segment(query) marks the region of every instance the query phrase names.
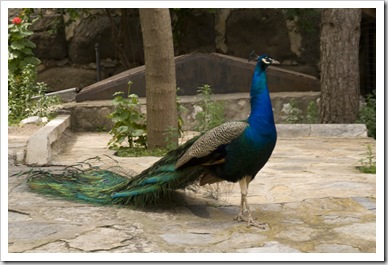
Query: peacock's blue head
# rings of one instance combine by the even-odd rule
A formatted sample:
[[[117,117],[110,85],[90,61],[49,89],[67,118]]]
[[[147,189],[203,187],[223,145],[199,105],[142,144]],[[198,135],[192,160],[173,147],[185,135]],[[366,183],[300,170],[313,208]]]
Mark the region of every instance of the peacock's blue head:
[[[280,62],[276,60],[265,54],[259,56],[253,51],[252,51],[249,56],[248,61],[249,61],[253,60],[258,62],[257,64],[263,67],[264,69],[268,67],[269,65],[274,64],[280,64]]]

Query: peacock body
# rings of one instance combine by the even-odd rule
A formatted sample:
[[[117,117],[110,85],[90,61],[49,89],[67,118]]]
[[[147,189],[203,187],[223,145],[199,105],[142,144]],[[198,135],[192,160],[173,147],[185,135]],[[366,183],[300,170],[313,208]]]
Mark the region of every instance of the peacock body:
[[[248,221],[248,226],[253,225],[263,229],[267,228],[266,224],[258,223],[253,220],[246,198],[249,184],[269,159],[275,146],[277,137],[271,102],[267,85],[266,69],[269,65],[279,63],[266,55],[258,56],[251,52],[250,59],[257,61],[253,76],[250,94],[251,112],[249,118],[245,121],[228,122],[214,128],[199,136],[195,137],[167,154],[153,165],[131,179],[108,170],[92,169],[83,171],[70,169],[60,173],[55,173],[48,171],[31,171],[28,183],[32,190],[40,193],[53,195],[69,199],[104,205],[119,204],[126,204],[136,206],[143,206],[157,203],[166,198],[176,189],[184,188],[190,184],[199,181],[200,185],[210,184],[221,181],[239,182],[241,190],[241,210],[236,219]]]

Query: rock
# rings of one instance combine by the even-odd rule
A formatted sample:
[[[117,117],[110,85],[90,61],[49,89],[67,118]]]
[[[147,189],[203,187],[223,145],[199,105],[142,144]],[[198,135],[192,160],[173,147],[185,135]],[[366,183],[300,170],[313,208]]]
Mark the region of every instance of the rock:
[[[75,225],[68,224],[64,224],[60,225],[56,224],[50,224],[43,222],[26,220],[15,223],[9,223],[9,229],[8,233],[9,241],[13,242],[16,240],[39,240],[66,228],[69,228]],[[26,224],[31,224],[27,227]],[[19,227],[16,227],[18,223]]]
[[[109,227],[102,227],[94,229],[93,231],[91,231],[83,234],[75,238],[76,239],[66,240],[71,248],[79,249],[87,252],[99,250],[107,250],[127,245],[129,243],[126,241],[132,241],[133,237],[125,232],[125,230],[119,230]]]
[[[44,71],[38,74],[38,82],[44,82],[48,85],[50,92],[62,90],[75,87],[82,88],[92,84],[96,82],[96,72],[92,70],[88,70],[66,66],[65,67],[55,68],[51,68]]]
[[[74,105],[73,107],[69,109],[73,114],[72,117],[72,130],[77,132],[88,131],[96,131],[100,128],[104,128],[109,131],[113,126],[112,120],[106,117],[113,111],[113,106],[84,106],[86,107]]]
[[[69,248],[68,243],[63,241],[59,241],[55,242],[49,243],[33,249],[32,250],[24,251],[27,253],[45,253],[49,252],[58,253],[82,253],[83,251],[79,249],[71,248]]]
[[[345,234],[351,238],[364,239],[364,240],[375,241],[376,239],[376,223],[372,222],[368,223],[356,223],[349,225],[338,227],[334,229],[336,232]]]
[[[374,200],[370,198],[364,197],[353,197],[352,199],[363,206],[367,209],[371,211],[376,211],[376,202],[374,198]]]
[[[60,67],[61,67],[69,63],[69,59],[67,58],[63,58],[65,59],[58,60],[56,63],[57,66]]]
[[[288,35],[288,31],[284,17],[281,10],[265,9],[253,9],[243,10],[240,9],[232,11],[227,20],[227,28],[226,32],[228,49],[228,53],[237,57],[246,58],[253,48],[259,53],[267,53],[273,56],[276,55],[276,59],[281,60],[292,57],[294,56],[290,49],[290,41]],[[241,40],[245,41],[244,45],[241,45]],[[267,29],[271,27],[271,31]]]
[[[215,15],[215,24],[214,28],[215,32],[215,42],[217,51],[222,53],[227,54],[228,50],[228,47],[226,43],[226,22],[231,10],[230,8],[221,8],[223,9],[218,9]]]
[[[271,241],[267,243],[266,243],[261,247],[247,248],[241,249],[237,249],[237,252],[242,253],[298,253],[302,252],[298,250],[290,247],[286,245],[281,244],[275,241]]]
[[[214,52],[216,48],[215,37],[216,37],[215,28],[215,20],[214,15],[209,12],[205,10],[197,9],[193,9],[192,12],[186,12],[184,16],[179,16],[179,21],[177,25],[180,31],[177,43],[179,43],[177,46],[177,52],[181,54],[187,53],[193,51],[197,51],[199,46],[202,52]]]
[[[95,70],[97,68],[96,63],[92,62],[93,63],[89,63],[88,66],[90,69],[94,69]]]
[[[359,249],[353,247],[348,245],[332,244],[321,244],[317,246],[316,246],[314,251],[312,252],[327,253],[356,253],[360,252]]]
[[[68,56],[73,63],[82,64],[96,61],[95,43],[99,43],[99,53],[100,59],[107,58],[116,58],[117,56],[110,21],[106,14],[98,14],[96,15],[92,15],[86,18],[82,19],[78,26],[75,29],[74,34],[68,45]],[[128,39],[124,41],[131,44],[126,47],[127,56],[130,60],[144,64],[142,38],[139,19],[137,10],[131,10],[128,12],[134,12],[128,17],[127,33],[131,40]],[[117,26],[120,22],[120,16],[114,16],[112,17]]]
[[[45,70],[46,70],[46,66],[43,64],[41,64],[37,66],[37,72],[39,73]]]
[[[235,232],[227,239],[229,240],[224,240],[215,246],[218,248],[224,249],[228,249],[232,244],[236,246],[239,246],[239,248],[248,248],[252,246],[259,245],[259,244],[267,239],[267,237],[263,235],[251,233],[243,233]]]
[[[347,216],[331,215],[325,215],[327,216],[323,216],[323,220],[325,223],[332,224],[342,224],[358,222],[360,221],[360,218],[358,217]]]
[[[48,16],[46,15],[41,18],[34,23],[31,28],[34,32],[29,39],[36,44],[36,48],[33,49],[34,55],[40,59],[60,59],[66,57],[66,46],[65,27],[63,17],[62,15],[52,15]]]
[[[309,227],[303,226],[298,226],[296,227],[290,227],[288,230],[279,232],[277,236],[277,237],[291,240],[299,242],[303,241],[307,241],[311,239],[317,234],[316,230]]]
[[[207,244],[212,241],[213,237],[211,234],[204,234],[184,233],[174,234],[176,233],[172,234],[164,234],[160,235],[164,240],[170,244],[177,245],[202,245]]]
[[[100,65],[106,68],[113,68],[117,66],[117,61],[116,63],[111,59],[109,58],[105,60],[101,62],[100,61]]]
[[[42,122],[42,119],[38,116],[33,116],[26,118],[21,121],[20,123],[21,125],[28,124],[38,124]]]
[[[23,164],[25,159],[25,151],[23,150],[24,151],[19,151],[15,153],[15,164]]]
[[[95,44],[99,42],[100,52],[100,58],[109,57],[114,57],[115,50],[112,45],[113,43],[112,34],[109,20],[107,16],[100,15],[98,16],[90,16],[87,18],[83,19],[75,30],[74,35],[69,44],[68,49],[68,55],[71,61],[74,63],[80,64],[94,62],[95,60]]]

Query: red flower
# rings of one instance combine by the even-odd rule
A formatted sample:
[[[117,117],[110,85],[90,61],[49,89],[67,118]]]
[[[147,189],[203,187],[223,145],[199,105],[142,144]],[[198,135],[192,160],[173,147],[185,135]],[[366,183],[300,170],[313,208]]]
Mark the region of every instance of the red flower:
[[[22,20],[22,19],[18,17],[14,17],[16,18],[13,18],[12,23],[16,25],[17,25],[21,24]]]

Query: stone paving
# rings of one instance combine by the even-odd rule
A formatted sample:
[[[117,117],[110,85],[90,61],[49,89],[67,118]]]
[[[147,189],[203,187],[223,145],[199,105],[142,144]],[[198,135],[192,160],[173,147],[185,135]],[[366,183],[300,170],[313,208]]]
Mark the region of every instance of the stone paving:
[[[24,177],[10,176],[28,167],[9,164],[9,168],[8,251],[12,253],[141,253],[145,252],[170,253],[354,253],[376,253],[376,175],[360,173],[356,168],[366,156],[367,145],[375,146],[375,140],[365,137],[299,137],[293,138],[281,137],[270,160],[250,185],[248,198],[255,217],[271,226],[270,230],[264,232],[233,220],[239,209],[240,193],[238,185],[229,183],[198,188],[193,186],[177,193],[175,200],[168,205],[158,208],[142,210],[125,207],[106,207],[77,203],[46,197],[29,192]],[[108,166],[113,162],[108,156],[113,157],[126,170],[139,172],[156,161],[158,157],[118,158],[105,145],[111,137],[105,133],[67,133],[66,149],[53,159],[54,167],[71,164],[99,155]]]

